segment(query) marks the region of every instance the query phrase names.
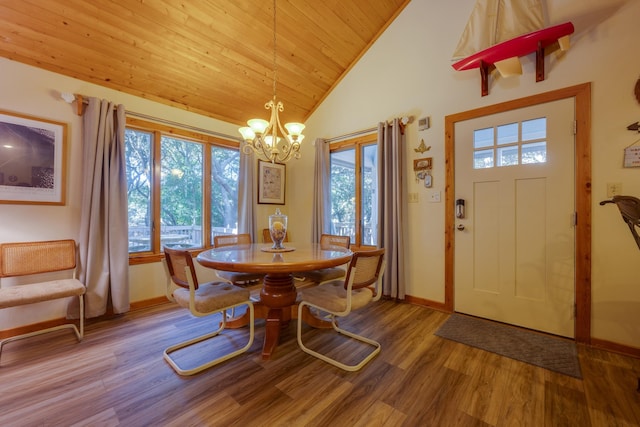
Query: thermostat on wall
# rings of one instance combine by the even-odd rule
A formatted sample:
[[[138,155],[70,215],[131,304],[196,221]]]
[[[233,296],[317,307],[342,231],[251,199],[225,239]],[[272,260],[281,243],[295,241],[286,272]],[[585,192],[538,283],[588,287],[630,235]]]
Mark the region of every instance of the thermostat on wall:
[[[420,131],[428,129],[430,127],[429,118],[430,117],[423,117],[425,118],[420,118],[418,122],[418,130]]]

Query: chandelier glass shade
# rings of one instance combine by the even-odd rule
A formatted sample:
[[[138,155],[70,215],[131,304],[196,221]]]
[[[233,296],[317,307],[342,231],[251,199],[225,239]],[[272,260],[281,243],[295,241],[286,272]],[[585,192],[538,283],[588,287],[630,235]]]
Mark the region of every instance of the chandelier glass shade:
[[[276,0],[273,1],[273,43],[274,47],[273,60],[273,98],[265,104],[265,109],[271,110],[270,120],[255,118],[247,121],[248,126],[239,128],[239,131],[244,141],[242,149],[245,154],[255,153],[258,157],[271,162],[283,163],[293,158],[301,158],[299,150],[304,136],[302,132],[306,126],[301,123],[287,123],[283,126],[280,121],[279,113],[285,110],[282,102],[276,100],[277,67],[276,62]]]

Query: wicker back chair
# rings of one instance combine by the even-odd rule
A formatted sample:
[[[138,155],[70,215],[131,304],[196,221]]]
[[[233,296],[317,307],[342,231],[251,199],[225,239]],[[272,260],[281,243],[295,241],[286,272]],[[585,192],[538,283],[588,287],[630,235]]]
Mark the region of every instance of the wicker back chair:
[[[640,199],[632,196],[613,196],[612,200],[601,201],[600,206],[609,203],[615,203],[619,209],[623,219],[627,224],[638,247],[640,250],[640,236],[638,233],[638,229],[640,229]]]
[[[167,297],[190,311],[192,315],[199,317],[208,316],[219,313],[222,315],[219,327],[214,331],[168,347],[164,352],[164,358],[179,375],[193,375],[240,354],[245,352],[251,347],[254,337],[254,308],[250,298],[250,291],[225,282],[216,282],[198,283],[195,268],[191,254],[185,250],[172,249],[165,247],[163,263],[168,277],[167,288]],[[176,351],[220,335],[226,326],[227,312],[245,304],[250,313],[249,332],[248,340],[244,347],[227,352],[200,365],[190,368],[182,368],[170,354]]]
[[[5,287],[0,284],[0,309],[44,302],[67,298],[78,297],[79,318],[77,327],[73,321],[60,325],[47,327],[5,338],[0,341],[0,354],[4,345],[10,342],[62,329],[71,329],[75,334],[79,342],[83,339],[84,331],[84,297],[86,290],[84,284],[77,279],[77,261],[76,242],[70,239],[60,240],[29,242],[20,242],[0,244],[0,282],[4,278],[12,278],[24,276],[26,283]],[[65,272],[57,279],[46,279],[49,272]]]
[[[263,279],[264,275],[252,273],[229,272],[217,270],[216,273],[218,277],[235,285],[240,286],[249,286],[257,284]],[[234,246],[247,245],[252,244],[250,234],[237,234],[235,235],[220,235],[214,237],[214,248],[229,247]]]
[[[300,276],[317,284],[321,284],[328,281],[339,279],[345,277],[346,272],[346,268],[340,267],[333,267],[297,273]],[[322,249],[329,250],[333,249],[340,250],[348,250],[350,247],[350,237],[348,236],[325,234],[321,234],[320,245]]]
[[[376,341],[338,327],[335,317],[345,317],[353,311],[361,308],[372,302],[377,301],[381,298],[382,290],[382,280],[385,266],[384,255],[385,249],[379,249],[371,251],[355,252],[348,267],[345,279],[328,282],[318,286],[302,289],[300,295],[297,329],[297,340],[300,347],[303,351],[342,369],[349,371],[355,371],[360,369],[380,352],[381,345]],[[334,330],[339,333],[373,347],[371,351],[356,364],[348,364],[328,356],[328,352],[321,353],[304,345],[302,338],[303,311],[306,306],[328,313]],[[344,355],[350,351],[342,351]]]
[[[242,245],[251,244],[251,238],[249,234],[233,234],[231,235],[219,235],[214,237],[214,247],[219,248],[217,247],[235,246]]]

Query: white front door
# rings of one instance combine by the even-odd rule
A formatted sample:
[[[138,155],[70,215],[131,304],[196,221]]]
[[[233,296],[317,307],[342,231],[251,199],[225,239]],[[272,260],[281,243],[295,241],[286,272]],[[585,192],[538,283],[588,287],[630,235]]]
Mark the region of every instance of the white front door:
[[[574,214],[575,210],[574,97],[455,123],[455,199],[464,200],[464,218],[456,218],[454,287],[456,311],[568,337],[574,337],[575,241]]]

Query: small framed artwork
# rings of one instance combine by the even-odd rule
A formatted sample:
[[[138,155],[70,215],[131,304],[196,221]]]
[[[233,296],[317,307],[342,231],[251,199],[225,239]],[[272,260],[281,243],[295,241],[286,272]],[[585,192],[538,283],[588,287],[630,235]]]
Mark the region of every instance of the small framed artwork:
[[[633,146],[634,145],[627,147],[624,149],[624,168],[640,167],[640,146]]]
[[[0,203],[9,204],[34,204],[65,205],[66,173],[66,145],[67,125],[63,123],[0,110],[0,179]]]
[[[258,176],[258,204],[285,204],[285,164],[274,163],[263,161],[259,161]]]
[[[432,158],[430,157],[426,157],[428,158],[424,158],[414,159],[413,164],[414,162],[414,171],[416,172],[428,170],[432,168]]]

